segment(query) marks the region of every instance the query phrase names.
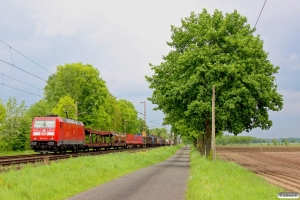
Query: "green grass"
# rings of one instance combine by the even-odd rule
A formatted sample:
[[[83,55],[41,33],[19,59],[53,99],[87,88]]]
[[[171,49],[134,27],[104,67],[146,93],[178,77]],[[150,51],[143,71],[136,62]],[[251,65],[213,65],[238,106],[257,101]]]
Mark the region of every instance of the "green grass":
[[[252,172],[234,163],[218,160],[214,162],[205,158],[200,156],[195,150],[191,150],[191,162],[190,177],[188,183],[188,189],[186,195],[186,199],[193,200],[229,200],[237,199],[250,200],[273,200],[278,199],[277,194],[284,191],[282,188],[272,185],[262,178],[256,175]]]
[[[32,150],[26,150],[24,151],[0,151],[0,156],[6,156],[21,155],[28,154],[32,154],[37,153]]]
[[[79,193],[129,173],[147,166],[157,163],[166,159],[175,153],[182,146],[174,146],[170,147],[163,147],[143,152],[131,153],[121,153],[109,154],[101,156],[91,156],[70,159],[57,162],[51,162],[51,164],[45,166],[41,164],[35,168],[30,165],[27,165],[19,171],[12,170],[4,173],[0,173],[0,199],[10,199],[8,200],[27,199],[39,200],[48,199],[63,199]]]

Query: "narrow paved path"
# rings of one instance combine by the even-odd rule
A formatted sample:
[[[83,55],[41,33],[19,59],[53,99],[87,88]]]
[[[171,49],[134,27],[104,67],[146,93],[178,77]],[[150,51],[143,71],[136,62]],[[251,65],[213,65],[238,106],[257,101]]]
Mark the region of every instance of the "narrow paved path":
[[[90,200],[137,200],[184,200],[185,192],[187,188],[187,183],[189,175],[190,161],[189,153],[191,149],[188,147],[183,147],[174,155],[165,161],[142,169],[129,174],[84,192],[70,198],[68,200],[83,200],[81,199]]]

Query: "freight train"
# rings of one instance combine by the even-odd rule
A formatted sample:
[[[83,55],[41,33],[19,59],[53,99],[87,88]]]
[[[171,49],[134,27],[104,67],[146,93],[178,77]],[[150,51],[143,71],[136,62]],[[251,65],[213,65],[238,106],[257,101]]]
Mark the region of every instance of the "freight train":
[[[45,117],[35,117],[32,123],[30,138],[30,143],[31,147],[35,152],[46,153],[52,152],[57,153],[57,152],[64,153],[67,151],[77,152],[77,151],[102,150],[124,148],[130,148],[149,147],[171,145],[173,141],[154,136],[148,136],[144,137],[140,134],[120,134],[109,131],[99,131],[87,128],[85,128],[82,122],[71,119],[66,119],[56,116],[49,116]]]

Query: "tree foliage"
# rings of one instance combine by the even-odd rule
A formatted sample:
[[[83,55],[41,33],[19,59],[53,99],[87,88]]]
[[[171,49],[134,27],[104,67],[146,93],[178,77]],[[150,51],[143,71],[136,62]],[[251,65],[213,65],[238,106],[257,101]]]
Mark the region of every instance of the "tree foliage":
[[[275,75],[280,67],[274,67],[268,59],[268,55],[263,49],[263,42],[260,37],[252,35],[256,29],[251,29],[246,18],[242,16],[236,11],[224,14],[216,9],[212,15],[205,10],[199,14],[191,13],[190,17],[183,19],[180,27],[171,26],[172,41],[167,43],[172,49],[161,64],[156,66],[151,64],[154,75],[146,77],[153,92],[152,97],[148,99],[159,106],[157,108],[166,113],[168,122],[173,125],[181,121],[198,135],[199,149],[202,154],[210,152],[211,136],[211,112],[212,86],[216,86],[216,132],[227,131],[236,135],[244,131],[249,131],[254,128],[269,129],[272,123],[268,115],[268,110],[279,111],[283,105],[282,95],[277,93],[277,87],[274,83]]]
[[[53,113],[65,118],[77,119],[76,113],[77,105],[75,103],[74,98],[73,100],[69,95],[61,97],[59,101],[56,105],[52,110]]]
[[[283,142],[287,147],[289,143],[287,138],[285,138]]]
[[[0,100],[0,132],[3,126],[4,121],[6,117],[6,112],[5,107],[1,99]]]
[[[32,120],[35,118],[33,117],[42,116],[46,116],[52,113],[51,112],[51,111],[49,103],[47,102],[43,99],[39,101],[30,106],[30,107],[27,111],[27,113],[28,117]]]
[[[88,64],[84,65],[81,63],[73,63],[71,64],[66,64],[63,66],[58,66],[57,71],[54,75],[50,76],[45,87],[45,98],[52,108],[57,104],[62,97],[68,96],[75,100],[78,104],[78,113],[86,112],[84,115],[79,115],[78,120],[83,121],[86,126],[95,127],[100,127],[100,123],[97,117],[101,107],[105,102],[106,97],[109,93],[104,80],[100,76],[99,71],[91,65]]]
[[[217,145],[221,145],[238,144],[250,144],[251,141],[253,141],[254,137],[248,136],[237,136],[223,135],[225,136],[221,135],[217,137],[216,138],[216,143]]]
[[[124,99],[120,99],[119,102],[120,106],[120,110],[122,114],[122,119],[125,124],[125,129],[127,133],[137,133],[138,131],[138,125],[139,127],[138,118],[138,113],[135,109],[134,105],[130,102]]]
[[[153,128],[155,129],[150,129],[150,134],[153,135],[164,138],[168,139],[167,130],[166,128]]]
[[[16,99],[14,96],[13,98],[9,98],[9,99],[4,106],[6,112],[6,116],[2,124],[1,123],[1,128],[0,137],[2,142],[0,144],[2,149],[23,150],[25,147],[25,143],[28,142],[29,138],[30,126],[30,120],[26,115],[27,106],[25,106],[25,102],[23,101],[19,104],[18,104]]]
[[[98,70],[91,65],[84,65],[81,63],[73,63],[57,67],[57,71],[54,75],[50,76],[45,87],[45,101],[49,103],[50,108],[52,108],[52,111],[61,116],[66,117],[65,110],[68,110],[68,117],[76,118],[73,111],[75,110],[74,104],[77,103],[78,116],[78,120],[83,122],[86,127],[88,127],[100,130],[111,130],[119,132],[124,132],[124,125],[126,125],[126,131],[134,133],[138,131],[138,125],[137,112],[132,103],[126,100],[117,100],[109,91],[106,86],[105,81],[101,78]]]

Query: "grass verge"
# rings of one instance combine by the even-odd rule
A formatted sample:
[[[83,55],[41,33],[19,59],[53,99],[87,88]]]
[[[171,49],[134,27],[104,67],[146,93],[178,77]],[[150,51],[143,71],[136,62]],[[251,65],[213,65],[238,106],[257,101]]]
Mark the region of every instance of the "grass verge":
[[[10,156],[19,155],[32,154],[36,154],[34,153],[38,154],[32,150],[25,150],[23,151],[0,151],[0,156]]]
[[[147,166],[163,161],[175,153],[182,146],[173,146],[169,147],[163,147],[143,152],[131,153],[118,153],[99,156],[75,158],[52,163],[46,166],[42,165],[35,167],[28,165],[18,171],[13,170],[5,173],[0,173],[0,199],[8,199],[12,200],[19,199],[37,199],[41,200],[46,199],[63,199],[79,193],[129,173]]]
[[[272,185],[261,177],[257,176],[252,172],[234,163],[218,160],[214,162],[201,156],[192,148],[191,155],[191,162],[190,177],[188,183],[188,189],[186,195],[186,199],[193,200],[205,199],[206,200],[228,200],[236,199],[251,200],[273,200],[278,199],[277,194],[284,191],[282,188]]]

